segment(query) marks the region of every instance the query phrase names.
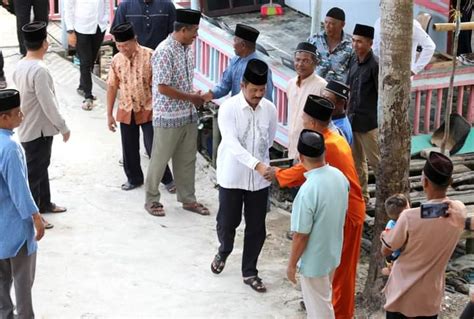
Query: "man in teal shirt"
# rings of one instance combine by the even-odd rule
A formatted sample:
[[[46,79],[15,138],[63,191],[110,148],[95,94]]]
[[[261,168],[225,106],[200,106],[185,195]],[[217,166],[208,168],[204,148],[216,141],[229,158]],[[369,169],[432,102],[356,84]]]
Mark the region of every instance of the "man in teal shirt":
[[[301,187],[294,201],[291,218],[291,230],[295,232],[293,237],[291,253],[287,271],[287,276],[290,281],[297,283],[295,278],[297,262],[301,276],[301,285],[305,304],[309,318],[334,318],[334,312],[332,304],[332,280],[335,269],[339,265],[341,256],[343,239],[343,229],[348,203],[349,183],[345,176],[337,169],[326,164],[324,138],[320,133],[304,129],[300,135],[297,148],[299,153],[300,161],[307,170],[305,174],[306,181]]]
[[[0,90],[0,318],[13,318],[13,305],[10,294],[12,282],[15,286],[18,318],[34,318],[31,294],[35,273],[36,255],[37,245],[36,241],[41,239],[44,234],[44,225],[37,207],[31,194],[28,183],[26,163],[23,149],[13,138],[13,129],[19,126],[23,119],[23,115],[20,109],[20,101],[19,92],[15,90]]]

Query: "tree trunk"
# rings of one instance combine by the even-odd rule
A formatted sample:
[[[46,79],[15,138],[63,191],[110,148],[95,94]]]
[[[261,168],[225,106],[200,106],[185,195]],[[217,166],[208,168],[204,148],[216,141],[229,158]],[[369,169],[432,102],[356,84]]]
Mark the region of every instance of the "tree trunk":
[[[372,311],[380,310],[383,305],[384,299],[382,292],[383,280],[380,270],[384,265],[384,258],[380,252],[381,244],[379,238],[387,220],[384,207],[385,199],[396,193],[405,193],[408,197],[409,191],[409,182],[410,142],[411,132],[408,115],[410,92],[412,30],[413,26],[413,0],[381,0],[381,38],[379,66],[379,112],[378,116],[379,128],[380,163],[376,181],[376,204],[374,237],[371,248],[369,269],[364,291],[364,299],[366,307]]]

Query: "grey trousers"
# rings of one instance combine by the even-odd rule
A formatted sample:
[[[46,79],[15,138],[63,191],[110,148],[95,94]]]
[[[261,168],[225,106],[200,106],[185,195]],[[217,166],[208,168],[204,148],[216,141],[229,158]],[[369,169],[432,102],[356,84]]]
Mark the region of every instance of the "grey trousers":
[[[0,319],[13,319],[14,317],[13,312],[14,308],[10,293],[11,293],[12,283],[14,284],[15,289],[17,316],[14,318],[23,319],[29,319],[34,318],[32,299],[32,294],[31,292],[35,276],[36,260],[36,252],[29,256],[27,254],[27,247],[26,243],[20,250],[17,256],[7,259],[0,260]]]
[[[197,146],[197,123],[192,123],[181,127],[175,128],[154,128],[154,135],[151,158],[149,165],[145,184],[146,188],[146,203],[156,202],[160,202],[160,195],[159,186],[166,167],[170,159],[172,159],[172,167],[177,193],[177,200],[182,203],[191,203],[196,202],[195,191],[195,169]]]

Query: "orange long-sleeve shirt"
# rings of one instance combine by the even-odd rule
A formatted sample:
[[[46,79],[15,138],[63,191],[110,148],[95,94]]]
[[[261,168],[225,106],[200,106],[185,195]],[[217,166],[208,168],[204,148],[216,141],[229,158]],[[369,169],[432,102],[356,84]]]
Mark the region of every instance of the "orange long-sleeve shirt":
[[[346,177],[350,184],[349,198],[347,218],[357,225],[363,224],[365,219],[365,203],[362,194],[357,173],[353,159],[351,149],[346,140],[336,132],[326,128],[322,133],[325,139],[326,155],[326,162],[330,165],[340,170]],[[301,163],[286,169],[281,169],[277,168],[275,175],[280,187],[294,187],[301,186],[305,181],[304,174],[306,170]]]

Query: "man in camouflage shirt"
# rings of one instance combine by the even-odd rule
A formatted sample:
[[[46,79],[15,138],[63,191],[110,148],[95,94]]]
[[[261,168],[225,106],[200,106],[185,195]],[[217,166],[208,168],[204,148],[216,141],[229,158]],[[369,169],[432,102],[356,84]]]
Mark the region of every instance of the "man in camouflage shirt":
[[[343,31],[345,23],[345,13],[341,8],[334,7],[327,12],[324,23],[325,30],[322,32],[309,37],[307,41],[316,46],[318,55],[319,64],[316,70],[316,73],[327,81],[333,80],[338,81],[345,82],[347,77],[349,62],[352,52],[352,47],[351,36]]]

